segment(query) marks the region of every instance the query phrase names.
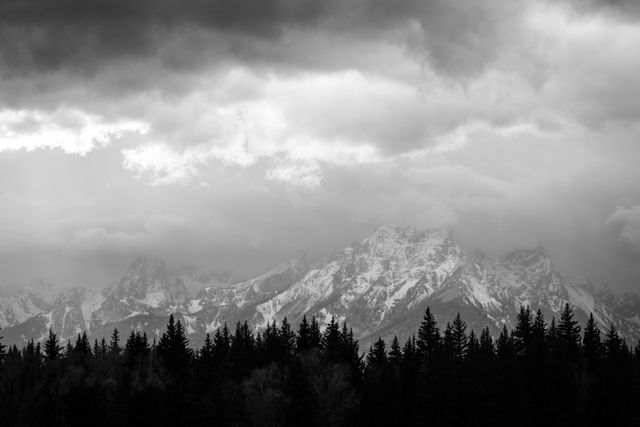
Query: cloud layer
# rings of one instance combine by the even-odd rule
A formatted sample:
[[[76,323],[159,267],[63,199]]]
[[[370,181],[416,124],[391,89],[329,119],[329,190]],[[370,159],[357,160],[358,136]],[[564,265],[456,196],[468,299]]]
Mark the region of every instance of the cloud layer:
[[[640,156],[640,80],[640,10],[634,1],[593,0],[475,1],[456,0],[238,1],[97,0],[0,0],[0,231],[0,283],[21,282],[36,274],[62,283],[99,285],[114,277],[135,254],[147,254],[251,274],[304,248],[314,256],[358,240],[380,223],[408,224],[420,227],[451,227],[465,245],[496,253],[539,244],[547,245],[566,272],[585,275],[630,290],[639,284],[638,250],[640,193],[637,160]]]

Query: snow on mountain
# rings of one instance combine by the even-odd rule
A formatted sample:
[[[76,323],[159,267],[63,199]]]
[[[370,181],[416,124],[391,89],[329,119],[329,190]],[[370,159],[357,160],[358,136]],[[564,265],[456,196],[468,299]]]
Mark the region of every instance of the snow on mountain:
[[[107,289],[105,293],[105,300],[95,314],[95,318],[104,323],[117,321],[139,314],[160,314],[168,316],[171,312],[182,311],[189,299],[189,295],[183,281],[179,276],[178,272],[160,260],[140,257],[129,268],[119,282]]]
[[[180,279],[183,281],[188,292],[191,297],[195,296],[203,289],[209,287],[227,287],[231,285],[232,281],[232,277],[229,273],[206,269],[198,266],[188,265],[184,265],[177,268],[177,273]]]
[[[285,316],[294,323],[300,320],[303,314],[314,315],[323,323],[333,316],[350,324],[359,338],[365,343],[372,341],[379,335],[390,339],[394,334],[404,337],[415,332],[428,305],[445,323],[460,311],[471,327],[477,330],[488,325],[496,333],[505,324],[512,326],[520,305],[542,310],[548,320],[557,315],[567,302],[575,307],[578,320],[584,322],[591,311],[603,329],[612,322],[629,336],[640,337],[640,317],[629,314],[625,317],[616,312],[616,304],[621,306],[620,299],[609,303],[598,296],[591,283],[565,277],[558,272],[549,254],[541,247],[529,250],[519,250],[499,259],[493,259],[481,254],[468,252],[458,246],[450,233],[443,231],[420,231],[382,226],[360,244],[342,250],[322,265],[308,272],[305,277],[285,291],[257,306],[253,321],[258,328],[275,319],[281,320]],[[639,303],[626,311],[638,314]]]
[[[309,268],[309,263],[306,256],[302,255],[287,262],[281,264],[253,279],[226,287],[209,286],[203,289],[188,305],[188,314],[197,320],[188,320],[193,330],[203,333],[214,331],[225,322],[232,326],[234,322],[247,320],[253,314],[256,305],[268,300],[285,290],[302,278]]]
[[[236,322],[247,320],[258,331],[268,323],[286,317],[295,324],[305,315],[316,316],[323,325],[333,316],[349,324],[364,346],[381,336],[387,339],[395,335],[405,338],[416,331],[427,306],[431,307],[442,326],[460,312],[470,328],[478,330],[488,325],[495,334],[505,324],[512,328],[520,305],[542,310],[547,320],[558,314],[566,302],[575,308],[577,320],[584,323],[591,312],[603,329],[613,323],[625,337],[640,339],[640,297],[634,294],[616,295],[606,288],[599,289],[586,280],[563,276],[556,268],[549,253],[542,248],[518,250],[498,259],[462,249],[449,232],[441,230],[421,231],[409,228],[382,226],[362,241],[312,264],[303,255],[277,266],[253,279],[233,284],[222,283],[216,273],[194,267],[174,268],[159,260],[140,258],[133,263],[120,280],[101,294],[78,288],[63,292],[54,297],[43,290],[26,289],[14,297],[0,297],[0,325],[6,342],[23,343],[27,339],[44,337],[49,328],[55,329],[64,338],[70,338],[85,329],[94,337],[108,336],[116,326],[124,334],[133,329],[144,330],[152,336],[162,332],[169,314],[174,313],[183,322],[192,342],[198,346],[206,334],[227,323],[231,328]]]
[[[11,343],[22,343],[31,339],[40,340],[46,337],[49,329],[56,331],[63,339],[73,337],[83,331],[91,332],[92,316],[105,299],[103,295],[92,290],[77,287],[60,291],[55,298],[47,306],[43,306],[34,314],[23,321],[3,330],[4,339]]]
[[[258,306],[254,322],[261,327],[275,318],[287,317],[293,321],[298,321],[304,313],[316,315],[325,322],[332,315],[351,324],[357,334],[367,334],[407,311],[419,306],[429,296],[443,287],[446,282],[466,260],[466,255],[453,241],[451,234],[443,231],[427,232],[417,232],[411,229],[382,226],[359,244],[340,251],[325,264],[307,273],[304,278],[272,299]]]
[[[52,306],[57,295],[57,291],[49,284],[41,280],[37,280],[22,289],[17,295],[11,296],[0,296],[0,327],[4,328],[21,323],[34,316],[49,310]]]

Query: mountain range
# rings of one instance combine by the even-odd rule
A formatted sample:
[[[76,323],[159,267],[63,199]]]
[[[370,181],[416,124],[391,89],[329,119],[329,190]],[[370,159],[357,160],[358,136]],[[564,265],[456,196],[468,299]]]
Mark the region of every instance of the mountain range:
[[[606,287],[597,287],[589,281],[561,275],[545,248],[518,250],[498,259],[462,249],[449,231],[437,230],[422,231],[404,227],[381,226],[362,241],[313,262],[302,255],[283,263],[252,279],[232,283],[230,275],[213,273],[196,267],[173,267],[158,259],[139,258],[129,267],[120,280],[100,292],[83,288],[75,288],[58,291],[41,281],[24,288],[15,296],[0,296],[0,325],[4,343],[21,345],[31,339],[42,340],[51,328],[66,340],[85,330],[93,338],[108,337],[115,327],[125,336],[132,330],[142,330],[155,337],[164,330],[169,315],[173,313],[183,322],[193,346],[200,346],[206,334],[227,323],[232,329],[236,322],[247,320],[256,331],[270,322],[286,317],[295,325],[304,315],[315,316],[323,326],[333,317],[350,325],[361,344],[368,345],[380,336],[388,340],[395,335],[404,339],[416,331],[428,305],[443,325],[459,312],[470,327],[478,331],[487,325],[495,335],[505,324],[512,328],[520,305],[542,310],[547,320],[557,316],[566,302],[573,306],[578,320],[583,324],[591,312],[603,330],[612,324],[628,339],[634,342],[640,338],[640,296],[629,293],[618,296]]]

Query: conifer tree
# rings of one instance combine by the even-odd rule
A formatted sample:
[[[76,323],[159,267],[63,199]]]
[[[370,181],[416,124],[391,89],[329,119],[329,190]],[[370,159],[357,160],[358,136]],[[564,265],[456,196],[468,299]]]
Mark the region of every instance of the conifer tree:
[[[390,349],[389,355],[388,356],[389,362],[392,367],[397,368],[401,366],[402,360],[402,352],[399,341],[397,335],[394,335]]]
[[[108,347],[106,343],[106,341],[104,337],[103,336],[100,342],[100,352],[102,357],[106,357],[106,356],[108,353]]]
[[[411,336],[406,342],[403,347],[402,354],[402,363],[401,365],[403,381],[407,383],[414,383],[417,379],[420,363],[415,336]]]
[[[299,326],[297,335],[295,349],[296,347],[296,353],[299,353],[311,349],[311,327],[308,322],[305,315],[303,315],[303,318]]]
[[[188,371],[192,356],[192,352],[188,345],[188,341],[183,327],[180,321],[175,322],[173,315],[170,315],[169,322],[167,326],[167,330],[162,335],[157,347],[157,351],[169,373],[174,379]]]
[[[540,361],[545,353],[546,351],[546,333],[547,335],[546,325],[542,311],[538,308],[535,319],[533,322],[531,337],[531,353],[534,359]]]
[[[520,306],[520,311],[517,317],[517,321],[516,326],[513,331],[513,344],[515,353],[519,356],[523,356],[529,352],[531,343],[533,324],[530,311],[529,306],[526,307]]]
[[[6,352],[6,348],[4,344],[2,342],[3,337],[1,335],[0,337],[0,364],[1,364],[5,356]],[[0,329],[1,331],[1,327]]]
[[[443,335],[442,340],[442,346],[443,353],[447,359],[451,359],[455,357],[454,341],[453,334],[453,327],[451,322],[447,322]]]
[[[562,311],[560,320],[557,327],[557,337],[561,350],[565,352],[571,359],[575,359],[578,355],[580,350],[580,331],[581,329],[577,321],[573,319],[574,313],[568,303],[567,303]]]
[[[255,339],[246,321],[243,323],[238,322],[236,325],[236,329],[231,339],[231,343],[229,351],[229,360],[234,366],[236,376],[242,376],[248,373],[251,369],[255,360],[255,352],[256,344]]]
[[[76,343],[74,347],[74,355],[76,355],[78,361],[82,361],[91,356],[91,346],[85,331],[77,336]]]
[[[366,361],[369,368],[376,370],[383,368],[388,363],[385,343],[380,336],[379,338],[373,345],[369,350]]]
[[[315,316],[313,316],[310,328],[310,348],[321,348],[322,344],[322,334],[320,330],[319,324]]]
[[[256,338],[256,345],[263,348],[263,356],[266,360],[268,362],[278,361],[282,359],[284,348],[275,319],[274,319],[272,323],[268,323],[262,335],[259,334]]]
[[[286,317],[284,317],[281,323],[281,327],[278,333],[282,348],[282,357],[288,358],[294,353],[295,349],[296,340],[296,336],[291,327],[291,325],[288,321]]]
[[[583,354],[589,363],[595,363],[600,358],[602,346],[600,335],[600,331],[595,321],[592,312],[584,328],[583,339]]]
[[[74,348],[70,338],[65,346],[64,355],[65,359],[69,359],[72,357]]]
[[[342,350],[341,341],[341,335],[338,322],[334,319],[333,315],[330,321],[326,328],[322,337],[322,345],[324,352],[329,360],[334,361],[340,361],[341,357]]]
[[[349,365],[354,373],[359,372],[360,368],[359,346],[352,329],[347,326],[346,322],[343,322],[342,329],[340,333],[340,341],[339,360]]]
[[[467,358],[475,360],[480,353],[480,345],[479,340],[474,331],[472,330],[469,335],[467,342],[468,343],[467,348]]]
[[[200,350],[199,354],[199,358],[208,362],[209,363],[213,363],[214,357],[214,348],[213,343],[211,337],[209,333],[207,333],[204,342],[203,346]]]
[[[479,342],[479,353],[484,360],[492,360],[495,354],[495,349],[493,339],[491,335],[488,326],[482,330]]]
[[[209,333],[207,333],[202,347],[198,353],[195,364],[195,377],[198,391],[203,392],[210,388],[213,379],[215,366],[215,348],[213,342]]]
[[[41,359],[40,346],[38,342],[37,346],[35,342],[32,338],[22,350],[22,362],[28,369],[33,371],[38,369],[41,364]]]
[[[125,364],[130,368],[139,367],[148,357],[150,353],[150,349],[146,333],[141,334],[139,331],[132,331],[129,336],[125,344],[124,355]]]
[[[553,351],[557,351],[558,343],[558,332],[555,320],[555,316],[553,316],[548,330],[546,335],[547,347]]]
[[[425,314],[419,328],[417,340],[417,348],[423,363],[428,363],[429,360],[433,359],[439,350],[440,342],[440,334],[438,330],[436,318],[432,313],[429,307],[427,307]]]
[[[468,346],[468,342],[466,332],[466,325],[461,318],[460,313],[458,313],[455,318],[451,325],[452,340],[453,348],[453,353],[456,359],[461,360],[465,358],[467,351]]]
[[[44,350],[46,359],[50,361],[56,360],[60,357],[60,353],[62,349],[59,342],[57,335],[49,328],[49,334],[44,346]]]
[[[112,357],[114,357],[119,356],[121,351],[120,344],[120,337],[119,332],[117,328],[115,328],[112,333],[109,348],[109,352]]]
[[[213,340],[214,354],[214,358],[217,364],[221,364],[226,361],[229,354],[230,344],[230,335],[229,330],[226,323],[225,323],[222,330],[218,328],[214,336]]]
[[[513,356],[513,348],[512,341],[507,328],[505,324],[496,343],[496,350],[498,358],[503,362],[510,362]]]
[[[624,343],[617,331],[613,323],[611,323],[604,340],[604,348],[605,354],[608,360],[612,361],[618,359],[623,353],[624,347]]]

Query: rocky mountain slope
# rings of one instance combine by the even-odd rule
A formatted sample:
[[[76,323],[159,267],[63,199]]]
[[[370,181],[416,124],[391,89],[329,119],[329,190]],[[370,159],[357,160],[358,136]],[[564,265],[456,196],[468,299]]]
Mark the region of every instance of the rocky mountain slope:
[[[183,321],[193,343],[198,346],[206,334],[226,323],[249,320],[253,328],[260,329],[268,322],[286,317],[295,324],[305,315],[315,315],[323,324],[333,316],[349,323],[364,346],[380,336],[389,338],[396,334],[403,338],[415,332],[427,306],[431,307],[443,324],[460,312],[471,328],[478,330],[488,324],[495,334],[505,324],[512,327],[519,305],[530,305],[533,310],[541,309],[548,320],[557,315],[566,301],[574,306],[578,319],[583,323],[591,311],[604,329],[612,322],[628,339],[640,339],[640,297],[633,294],[617,296],[606,288],[598,289],[589,282],[564,276],[557,271],[549,254],[542,248],[517,251],[499,259],[463,250],[447,231],[417,231],[412,229],[383,226],[361,242],[314,263],[302,256],[284,263],[251,280],[228,285],[209,275],[196,274],[196,268],[174,268],[161,261],[140,258],[129,268],[120,281],[100,293],[78,288],[66,291],[54,297],[35,287],[25,290],[15,297],[0,297],[0,325],[6,343],[21,343],[29,339],[41,339],[51,327],[64,338],[70,338],[84,329],[93,337],[108,336],[115,326],[125,333],[132,329],[142,329],[153,335],[162,332],[169,313],[176,313]]]

